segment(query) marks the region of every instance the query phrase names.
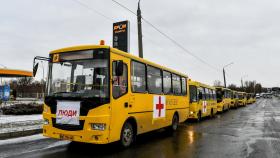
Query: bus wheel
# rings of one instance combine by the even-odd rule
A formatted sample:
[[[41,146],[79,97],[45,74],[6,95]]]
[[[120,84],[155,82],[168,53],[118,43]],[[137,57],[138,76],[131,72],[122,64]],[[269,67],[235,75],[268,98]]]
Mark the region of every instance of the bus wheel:
[[[211,111],[210,117],[213,118],[214,117],[214,113],[212,108]]]
[[[199,111],[197,115],[197,120],[199,123],[202,119],[201,111]]]
[[[176,131],[178,128],[179,122],[179,118],[177,114],[174,114],[172,121],[172,126],[171,127],[173,131]]]
[[[121,145],[126,148],[127,147],[128,147],[133,143],[135,136],[135,135],[132,124],[128,122],[126,122],[123,127],[122,129],[121,136]]]

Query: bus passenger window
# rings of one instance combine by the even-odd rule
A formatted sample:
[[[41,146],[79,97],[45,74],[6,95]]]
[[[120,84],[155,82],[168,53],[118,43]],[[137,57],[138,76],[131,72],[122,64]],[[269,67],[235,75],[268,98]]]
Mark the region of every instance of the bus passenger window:
[[[172,78],[173,92],[175,95],[181,95],[181,80],[179,76],[174,74],[172,74]]]
[[[186,86],[187,86],[186,82],[186,78],[182,77],[181,79],[182,83],[182,94],[185,95],[187,94]]]
[[[209,92],[207,88],[204,88],[205,92],[205,100],[209,100],[210,99],[209,96]]]
[[[113,72],[113,96],[114,98],[118,98],[127,93],[128,88],[127,87],[128,83],[127,66],[128,65],[124,64],[123,71],[123,75],[121,76],[117,76],[115,75],[115,71],[114,71],[116,68],[116,61],[114,61],[112,65],[113,67],[112,66]]]
[[[190,101],[193,102],[197,102],[198,99],[197,96],[198,98],[197,93],[197,87],[192,85],[189,86],[190,90]]]
[[[157,94],[161,94],[162,92],[162,81],[161,70],[157,68],[149,66],[147,66],[147,81],[148,89],[149,93]]]
[[[171,80],[171,73],[164,71],[163,72],[163,90],[164,94],[171,94],[172,93]]]
[[[138,92],[142,93],[146,92],[146,68],[145,64],[139,62],[133,61],[132,60],[131,67],[131,80],[132,92]]]

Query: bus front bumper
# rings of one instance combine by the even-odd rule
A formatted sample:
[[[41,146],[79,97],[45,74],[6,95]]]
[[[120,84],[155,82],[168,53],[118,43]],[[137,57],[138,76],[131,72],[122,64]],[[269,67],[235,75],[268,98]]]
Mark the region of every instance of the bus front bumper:
[[[49,114],[43,114],[43,116],[44,120],[48,120],[49,124],[47,124],[43,125],[43,135],[47,137],[64,140],[68,140],[72,141],[89,143],[98,144],[105,144],[109,143],[109,132],[108,128],[109,122],[109,116],[89,117],[84,117],[84,125],[81,130],[65,130],[54,127],[53,126],[53,121],[52,123],[53,117]],[[106,125],[105,130],[93,130],[92,128],[92,124],[94,123],[101,124],[101,123]],[[82,120],[81,116],[79,120]]]

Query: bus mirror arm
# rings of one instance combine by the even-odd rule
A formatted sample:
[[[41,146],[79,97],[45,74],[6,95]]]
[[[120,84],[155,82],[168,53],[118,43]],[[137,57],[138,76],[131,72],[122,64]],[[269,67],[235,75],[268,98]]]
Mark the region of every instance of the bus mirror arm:
[[[40,62],[36,62],[39,60],[42,61],[50,61],[50,58],[38,56],[36,56],[35,58],[34,56],[33,63],[33,77],[35,77],[38,69],[39,63]]]

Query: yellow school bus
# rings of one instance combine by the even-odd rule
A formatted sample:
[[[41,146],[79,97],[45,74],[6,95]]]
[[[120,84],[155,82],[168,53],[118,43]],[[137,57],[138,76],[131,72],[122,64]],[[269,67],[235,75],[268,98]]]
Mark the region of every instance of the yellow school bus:
[[[211,86],[195,81],[193,81],[189,80],[190,103],[190,109],[189,118],[192,119],[196,119],[199,121],[204,117],[211,116],[209,117],[214,117],[214,116],[217,112],[217,104],[215,88]]]
[[[250,94],[249,93],[245,93],[246,100],[245,98],[246,102],[246,105],[249,105],[250,103]]]
[[[231,104],[233,104],[233,108],[237,108],[238,106],[238,99],[239,101],[238,96],[238,92],[236,91],[232,91],[232,99]]]
[[[230,89],[229,91],[230,103],[230,104],[229,108],[231,108],[229,109],[234,108],[235,104],[235,101],[234,94],[233,90]]]
[[[256,101],[256,94],[254,93],[252,94],[253,102],[254,104]]]
[[[249,104],[253,104],[255,102],[254,95],[253,93],[249,93],[249,98],[250,96],[249,100]]]
[[[220,112],[224,112],[224,111],[229,109],[230,107],[231,100],[230,93],[230,89],[221,87],[214,87],[216,88],[217,100],[217,111]]]
[[[49,68],[47,88],[47,94],[45,101],[43,115],[44,120],[43,131],[43,135],[48,137],[73,141],[97,144],[106,144],[112,142],[119,141],[122,146],[127,147],[131,145],[135,140],[136,135],[166,127],[171,131],[175,131],[179,123],[183,122],[187,119],[189,112],[189,101],[187,81],[188,77],[183,74],[137,57],[109,46],[101,45],[87,45],[64,48],[52,51],[49,56]]]
[[[239,98],[238,102],[239,104],[237,105],[242,106],[246,106],[246,93],[244,92],[238,92],[238,100]]]

